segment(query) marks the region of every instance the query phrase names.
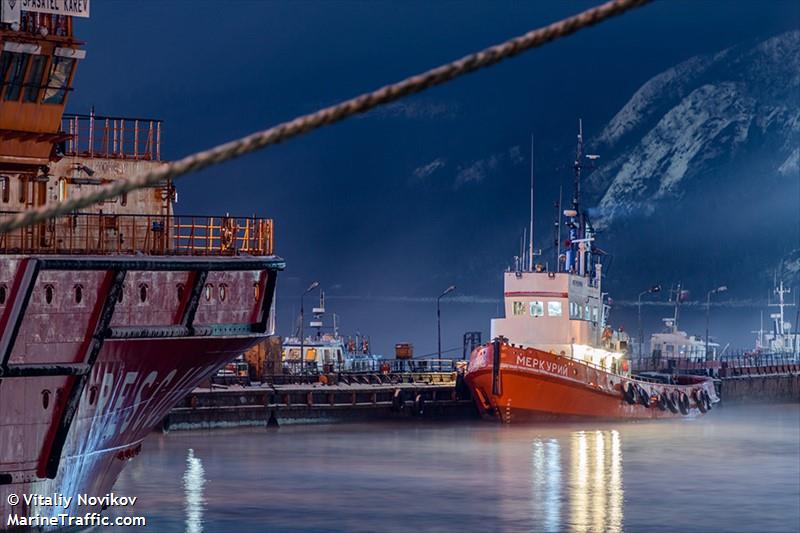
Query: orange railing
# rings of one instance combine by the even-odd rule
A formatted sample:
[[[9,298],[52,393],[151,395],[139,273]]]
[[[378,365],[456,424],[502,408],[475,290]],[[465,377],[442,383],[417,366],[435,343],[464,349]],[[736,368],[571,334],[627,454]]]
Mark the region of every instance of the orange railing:
[[[140,253],[160,255],[271,255],[273,251],[273,223],[271,219],[248,218],[151,215],[133,215],[77,213],[56,218],[47,222],[0,235],[0,253],[118,254],[131,254]],[[0,219],[16,213],[0,212]]]
[[[62,131],[70,136],[64,147],[65,155],[76,156],[159,161],[162,157],[160,152],[162,121],[153,119],[114,117],[74,114],[64,114],[62,118]]]

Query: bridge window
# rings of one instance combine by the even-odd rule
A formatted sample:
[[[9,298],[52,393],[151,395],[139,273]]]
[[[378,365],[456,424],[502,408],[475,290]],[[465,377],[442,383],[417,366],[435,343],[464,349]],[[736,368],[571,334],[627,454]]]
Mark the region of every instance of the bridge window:
[[[25,88],[23,100],[26,102],[37,102],[44,72],[47,57],[42,55],[35,55],[31,61],[31,65],[25,85]]]
[[[525,302],[520,302],[516,301],[514,302],[513,303],[513,314],[517,316],[524,315],[526,314],[526,307]]]
[[[534,301],[530,303],[530,316],[535,317],[544,316],[544,303],[540,301]]]
[[[68,85],[75,62],[75,59],[57,56],[53,56],[53,60],[51,65],[48,83],[46,88],[43,102],[47,104],[62,104],[65,98]]]
[[[599,317],[598,308],[594,306],[593,306],[591,310],[592,312],[592,321],[594,322],[598,322]]]
[[[548,301],[548,316],[554,317],[558,317],[562,316],[562,303],[558,301]]]
[[[587,303],[584,307],[584,320],[590,320],[590,307]]]
[[[7,72],[2,72],[4,75],[8,73],[4,99],[8,101],[15,101],[19,99],[24,75],[27,67],[30,56],[27,54],[12,52],[4,52],[2,56],[10,55],[8,61],[2,61],[2,67]]]

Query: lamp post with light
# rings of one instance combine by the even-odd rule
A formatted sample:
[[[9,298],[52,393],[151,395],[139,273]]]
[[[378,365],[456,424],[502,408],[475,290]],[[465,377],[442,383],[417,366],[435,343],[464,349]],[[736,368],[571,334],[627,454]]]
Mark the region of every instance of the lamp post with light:
[[[300,368],[302,374],[305,370],[304,339],[304,296],[320,286],[318,281],[314,281],[301,295],[300,318],[300,357],[301,361]]]
[[[709,333],[710,311],[710,301],[711,295],[721,292],[727,291],[727,286],[723,285],[714,289],[713,289],[707,293],[706,308],[706,320],[705,343],[705,360],[711,360],[709,357]]]
[[[646,290],[639,293],[637,301],[638,313],[638,334],[639,332],[638,353],[640,359],[641,359],[641,355],[643,340],[643,332],[641,314],[642,297],[647,294],[652,294],[657,293],[661,291],[661,285],[655,285],[650,288]]]
[[[437,298],[437,318],[438,358],[442,359],[441,338],[441,321],[440,304],[441,298],[450,293],[454,291],[457,288],[453,285],[451,285],[440,294]]]

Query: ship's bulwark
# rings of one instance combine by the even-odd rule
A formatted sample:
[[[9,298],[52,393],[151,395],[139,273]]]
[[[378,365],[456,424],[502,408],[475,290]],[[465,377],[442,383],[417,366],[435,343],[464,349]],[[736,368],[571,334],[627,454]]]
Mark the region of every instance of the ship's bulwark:
[[[0,389],[0,508],[3,530],[9,515],[50,517],[58,515],[83,516],[103,509],[72,505],[47,506],[25,501],[24,495],[77,497],[81,495],[103,496],[109,493],[125,463],[140,453],[143,439],[177,402],[203,380],[271,333],[271,312],[277,271],[283,268],[282,260],[273,256],[255,259],[223,258],[105,258],[101,266],[85,258],[13,257],[0,260],[0,283],[4,288],[0,337],[5,354]],[[84,380],[75,413],[69,418],[70,391]],[[13,507],[7,499],[13,493],[21,498]],[[109,289],[112,277],[121,294]],[[96,345],[100,347],[95,359],[88,356]],[[80,371],[88,366],[91,371],[82,379]],[[109,276],[114,271],[127,272],[127,276]]]
[[[10,514],[55,516],[63,512],[81,514],[101,509],[47,507],[27,508],[24,501],[12,508],[6,503],[9,493],[51,495],[55,493],[76,496],[80,494],[103,495],[109,492],[126,461],[138,454],[143,439],[181,398],[228,361],[258,342],[260,338],[153,339],[132,341],[107,341],[81,400],[80,408],[64,448],[59,472],[55,479],[40,479],[0,486],[2,517]],[[22,425],[13,428],[3,424],[3,467],[6,471],[11,467],[33,473],[37,463],[28,454],[31,450],[20,437],[32,429]],[[24,397],[29,384],[19,380],[8,380],[2,384],[4,397]],[[36,404],[16,407],[25,410],[42,409],[41,398]],[[4,418],[9,412],[4,408]]]
[[[696,416],[702,413],[694,394],[704,390],[712,403],[719,401],[711,379],[685,377],[694,384],[669,385],[644,382],[595,368],[570,358],[531,348],[524,348],[496,342],[478,348],[472,353],[466,381],[472,392],[478,407],[484,417],[510,423],[549,420],[594,419],[642,419]],[[688,399],[687,414],[661,407],[654,401],[645,406],[637,394],[634,404],[624,400],[623,391],[631,382],[637,385],[651,397],[658,397],[662,394],[685,394]],[[494,356],[499,349],[499,357]]]

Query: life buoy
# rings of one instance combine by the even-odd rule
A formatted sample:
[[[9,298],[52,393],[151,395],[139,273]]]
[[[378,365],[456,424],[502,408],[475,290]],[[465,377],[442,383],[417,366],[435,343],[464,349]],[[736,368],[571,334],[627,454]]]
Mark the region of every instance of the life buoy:
[[[229,250],[234,244],[235,235],[237,228],[236,220],[229,217],[225,217],[221,220],[220,227],[220,247],[222,251]]]
[[[703,393],[702,389],[697,389],[699,390],[694,391],[693,395],[697,406],[699,410],[703,413],[707,412],[706,403]]]
[[[681,392],[679,398],[678,406],[680,411],[683,415],[688,415],[690,407],[688,395],[684,392]]]
[[[627,403],[632,405],[636,403],[635,390],[635,385],[629,381],[627,384],[623,384],[621,389],[622,391],[623,398]]]

